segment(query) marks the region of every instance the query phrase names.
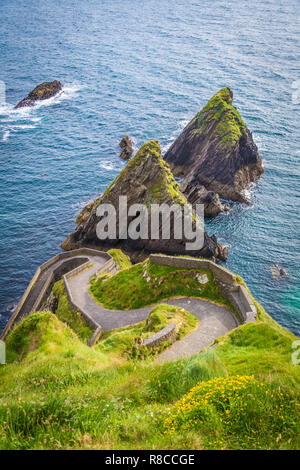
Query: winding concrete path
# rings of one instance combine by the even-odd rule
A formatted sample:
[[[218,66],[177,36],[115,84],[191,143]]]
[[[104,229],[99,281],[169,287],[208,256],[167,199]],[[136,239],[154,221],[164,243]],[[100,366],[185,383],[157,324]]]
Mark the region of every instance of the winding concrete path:
[[[217,338],[238,326],[238,322],[232,311],[225,307],[217,305],[211,302],[193,298],[178,298],[160,302],[180,307],[192,313],[200,320],[198,326],[193,332],[174,344],[160,355],[160,360],[167,361],[194,354],[207,347]],[[100,269],[103,264],[103,259],[100,257],[89,257],[93,265],[77,274],[67,280],[69,289],[72,295],[73,301],[80,311],[84,311],[106,331],[138,323],[146,319],[154,305],[148,306],[143,308],[128,310],[109,310],[96,303],[90,295],[88,290],[91,277]]]
[[[100,271],[117,271],[113,259],[106,254],[92,249],[84,248],[57,255],[39,267],[19,302],[16,309],[0,337],[4,339],[11,329],[24,317],[40,307],[54,278],[64,276],[68,292],[72,299],[73,305],[89,317],[95,327],[100,326],[106,331],[138,323],[146,319],[154,305],[132,310],[109,310],[96,303],[89,293],[89,283],[92,276]],[[192,313],[200,320],[198,326],[193,332],[174,344],[160,355],[158,360],[167,361],[194,354],[207,347],[217,338],[238,326],[238,321],[232,312],[227,308],[204,300],[193,298],[177,298],[159,302],[180,307]]]

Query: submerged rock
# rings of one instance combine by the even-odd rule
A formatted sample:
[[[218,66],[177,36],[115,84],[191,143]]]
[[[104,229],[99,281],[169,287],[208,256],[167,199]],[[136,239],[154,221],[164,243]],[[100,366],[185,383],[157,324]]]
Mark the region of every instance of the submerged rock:
[[[124,159],[125,160],[129,159],[132,156],[133,152],[133,143],[131,139],[127,136],[124,136],[121,141],[119,145],[123,150],[122,151],[120,154],[120,158]]]
[[[250,131],[246,126],[237,110],[232,104],[233,94],[230,88],[223,88],[210,99],[206,105],[185,128],[165,154],[165,159],[169,164],[175,176],[183,177],[185,187],[190,187],[202,185],[209,191],[213,191],[225,199],[249,203],[242,192],[250,183],[256,181],[263,172],[262,162]]]
[[[284,268],[281,267],[277,265],[272,264],[270,267],[270,270],[273,278],[278,278],[282,276],[286,276],[287,274],[287,273]]]
[[[163,159],[158,141],[150,141],[141,147],[134,158],[130,160],[126,166],[102,195],[83,209],[76,220],[77,224],[76,231],[69,235],[62,244],[62,248],[68,250],[83,246],[93,246],[102,249],[107,249],[113,246],[120,248],[130,255],[135,254],[132,259],[136,261],[146,258],[150,252],[160,252],[174,254],[181,254],[185,253],[209,258],[216,257],[224,259],[227,251],[217,241],[215,236],[209,237],[205,231],[204,238],[204,244],[201,250],[186,252],[186,240],[183,235],[181,239],[174,239],[174,228],[179,220],[175,218],[171,224],[171,238],[161,239],[162,224],[160,219],[159,232],[159,239],[153,239],[150,234],[150,229],[148,239],[123,239],[124,229],[127,233],[129,224],[139,216],[124,215],[124,209],[119,207],[120,196],[127,196],[127,203],[128,207],[138,203],[150,208],[151,204],[160,204],[164,203],[169,206],[176,203],[182,206],[188,204],[168,165]],[[96,214],[97,208],[104,204],[111,204],[116,210],[116,234],[114,239],[100,240],[96,232],[97,223],[103,219]],[[126,227],[120,228],[119,215],[126,217]],[[191,223],[195,223],[194,217],[191,212]],[[148,225],[150,227],[150,220]]]
[[[15,109],[23,107],[31,107],[35,105],[36,101],[45,100],[50,98],[54,96],[61,91],[63,87],[62,83],[57,80],[51,82],[44,82],[38,86],[28,94],[28,96],[21,100],[15,107]]]

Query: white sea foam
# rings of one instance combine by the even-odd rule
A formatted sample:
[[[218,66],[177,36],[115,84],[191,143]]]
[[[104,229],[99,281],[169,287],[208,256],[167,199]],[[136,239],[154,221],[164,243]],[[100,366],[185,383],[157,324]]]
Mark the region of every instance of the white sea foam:
[[[121,162],[122,161],[118,162],[100,161],[99,164],[100,168],[102,168],[109,171],[120,171],[123,167],[123,166]]]
[[[265,150],[265,147],[263,139],[261,136],[262,135],[255,134],[255,132],[253,132],[253,139],[258,148],[259,151],[261,151]]]
[[[11,132],[7,130],[5,131],[4,131],[2,139],[3,142],[6,142],[8,140],[10,133]]]
[[[63,87],[63,89],[57,94],[49,99],[43,100],[36,102],[35,106],[29,109],[38,109],[45,106],[49,106],[60,103],[64,100],[73,99],[81,88],[78,84],[71,84]]]
[[[256,182],[251,182],[248,188],[241,191],[242,195],[250,202],[251,202],[253,197],[255,193]]]
[[[22,129],[20,130],[32,129],[36,128],[36,125],[30,124],[32,125],[28,124],[22,124],[18,125],[15,125],[11,126],[12,131],[13,130],[15,130]]]
[[[167,142],[166,144],[161,147],[162,153],[164,155],[171,145],[177,138],[190,121],[190,119],[182,119],[179,123],[177,129],[168,137]]]

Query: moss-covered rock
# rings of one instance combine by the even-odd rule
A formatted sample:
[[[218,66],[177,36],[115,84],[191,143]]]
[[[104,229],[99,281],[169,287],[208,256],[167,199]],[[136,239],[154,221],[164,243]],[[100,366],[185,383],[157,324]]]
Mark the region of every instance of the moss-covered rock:
[[[119,229],[119,215],[124,215],[124,210],[119,207],[120,196],[127,196],[127,204],[128,208],[134,204],[142,204],[149,209],[152,204],[165,204],[170,207],[175,203],[182,207],[188,204],[187,200],[181,191],[180,186],[174,178],[169,166],[162,158],[160,146],[157,139],[144,144],[101,196],[84,208],[76,219],[77,223],[76,231],[69,236],[62,244],[62,249],[73,249],[82,245],[96,246],[102,249],[115,248],[121,248],[127,253],[137,252],[144,253],[144,259],[149,252],[180,253],[185,253],[187,241],[184,236],[180,239],[174,238],[174,227],[181,222],[176,215],[171,222],[171,230],[169,239],[163,239],[161,232],[162,221],[160,221],[160,236],[158,240],[151,236],[150,229],[151,225],[150,216],[150,210],[148,210],[148,238],[132,240],[129,236],[125,241]],[[97,224],[102,218],[96,215],[97,208],[102,204],[111,204],[116,209],[116,239],[99,240],[96,231]],[[210,238],[205,232],[203,248],[189,254],[211,258],[221,256],[222,248],[214,236]],[[137,216],[127,216],[127,229],[130,224]],[[194,216],[191,211],[192,224],[196,223]]]
[[[37,101],[48,99],[54,96],[61,91],[63,86],[62,83],[57,80],[50,82],[44,82],[40,84],[29,93],[28,96],[21,100],[15,107],[16,108],[26,107],[30,107],[34,106]]]
[[[184,192],[189,193],[197,186],[204,185],[207,190],[216,192],[221,197],[235,201],[248,202],[242,192],[251,182],[256,181],[263,172],[262,161],[259,155],[251,133],[246,126],[238,111],[232,104],[233,94],[229,87],[222,89],[213,96],[202,110],[192,120],[182,132],[166,153],[165,158],[176,175],[185,177],[183,188]]]

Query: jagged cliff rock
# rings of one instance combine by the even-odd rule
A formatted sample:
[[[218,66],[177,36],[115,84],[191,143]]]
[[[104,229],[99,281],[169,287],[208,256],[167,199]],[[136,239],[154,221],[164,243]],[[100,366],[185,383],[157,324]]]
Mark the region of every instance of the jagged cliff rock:
[[[203,185],[198,185],[194,186],[189,184],[187,187],[184,186],[181,188],[186,196],[188,201],[192,204],[204,204],[204,213],[205,217],[213,217],[223,211],[223,207],[220,201],[218,194],[212,191],[208,191]]]
[[[246,126],[237,110],[232,104],[233,94],[230,88],[224,88],[214,95],[203,108],[185,128],[165,154],[165,158],[176,176],[184,177],[184,187],[191,187],[203,186],[209,191],[213,191],[223,198],[235,201],[248,202],[243,194],[243,190],[252,182],[256,181],[263,172],[262,162],[250,131]]]
[[[132,156],[133,152],[133,143],[131,139],[127,136],[124,136],[119,144],[122,149],[122,150],[119,157],[125,160],[129,159]]]
[[[185,253],[209,258],[218,257],[223,259],[227,258],[227,249],[217,242],[216,236],[209,237],[205,232],[203,248],[194,252],[186,250],[186,241],[184,237],[178,240],[173,238],[174,232],[171,228],[171,239],[161,240],[161,224],[160,228],[160,236],[158,240],[152,238],[139,240],[122,239],[119,230],[119,215],[120,211],[119,206],[120,196],[127,196],[127,203],[128,207],[135,203],[143,204],[148,208],[152,204],[166,204],[170,206],[175,203],[181,206],[187,205],[187,201],[173,175],[168,165],[163,159],[158,141],[150,141],[142,146],[135,156],[130,160],[126,166],[102,195],[83,209],[76,219],[77,224],[76,231],[69,235],[62,244],[62,248],[68,250],[77,248],[81,246],[92,246],[104,249],[115,247],[122,248],[127,254],[140,253],[132,258],[136,260],[147,257],[150,252],[157,252],[179,254]],[[117,230],[115,240],[100,240],[97,235],[96,227],[101,218],[95,212],[100,205],[109,203],[113,205],[116,211]],[[127,227],[136,218],[128,216]],[[191,215],[193,221],[195,216]]]
[[[28,96],[21,100],[14,108],[29,107],[34,106],[37,101],[48,99],[54,96],[62,90],[63,85],[57,80],[51,82],[44,82],[38,86],[28,94]]]

